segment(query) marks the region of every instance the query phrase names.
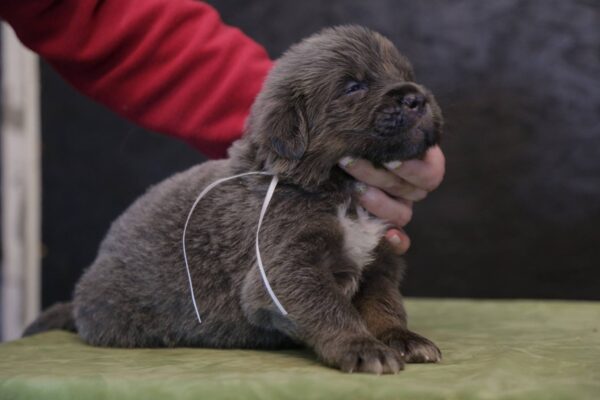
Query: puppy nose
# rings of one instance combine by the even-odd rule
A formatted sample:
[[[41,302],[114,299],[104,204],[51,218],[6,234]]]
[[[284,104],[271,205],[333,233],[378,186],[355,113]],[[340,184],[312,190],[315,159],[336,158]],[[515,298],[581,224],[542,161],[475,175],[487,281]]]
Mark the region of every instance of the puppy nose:
[[[404,108],[409,112],[413,112],[420,113],[424,107],[426,102],[426,98],[423,94],[419,93],[409,93],[404,96],[401,100],[400,104]]]
[[[417,85],[412,83],[403,83],[389,89],[386,95],[390,97],[402,108],[403,113],[418,115],[422,112],[427,102],[427,98]]]

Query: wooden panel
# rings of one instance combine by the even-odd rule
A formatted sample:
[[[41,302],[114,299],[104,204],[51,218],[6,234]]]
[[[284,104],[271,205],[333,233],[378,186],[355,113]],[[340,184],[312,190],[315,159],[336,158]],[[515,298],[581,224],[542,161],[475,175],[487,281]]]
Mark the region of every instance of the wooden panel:
[[[11,29],[3,24],[2,29],[2,230],[3,257],[2,262],[2,340],[8,340],[19,337],[25,325],[36,317],[39,312],[40,293],[40,149],[39,86],[39,71],[37,57],[21,45]]]

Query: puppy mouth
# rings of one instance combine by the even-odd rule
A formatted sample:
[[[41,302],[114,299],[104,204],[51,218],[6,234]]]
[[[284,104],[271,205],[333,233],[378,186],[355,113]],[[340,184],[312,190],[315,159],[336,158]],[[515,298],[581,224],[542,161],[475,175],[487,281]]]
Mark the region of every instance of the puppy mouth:
[[[415,118],[409,118],[406,114],[402,112],[402,108],[398,105],[394,106],[389,106],[379,109],[376,113],[374,124],[374,133],[382,137],[388,137],[395,136],[415,124]],[[424,111],[420,111],[418,117],[421,117]]]
[[[431,108],[427,106],[417,112],[407,115],[400,106],[388,106],[378,110],[374,119],[372,133],[372,137],[378,144],[380,151],[377,152],[380,158],[395,160],[402,160],[419,157],[430,147],[436,145],[440,139],[440,130],[434,120]]]

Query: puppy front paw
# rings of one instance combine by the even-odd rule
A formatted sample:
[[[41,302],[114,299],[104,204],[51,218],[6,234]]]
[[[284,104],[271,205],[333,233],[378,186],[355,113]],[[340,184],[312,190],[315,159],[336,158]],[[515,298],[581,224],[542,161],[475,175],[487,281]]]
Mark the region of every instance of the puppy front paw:
[[[342,344],[337,344],[331,362],[341,370],[348,373],[357,372],[380,374],[393,374],[397,373],[404,368],[404,362],[399,353],[395,350],[375,339],[371,338],[357,338]]]
[[[381,341],[399,352],[406,363],[432,363],[439,362],[442,357],[441,351],[432,341],[418,334],[408,330],[397,328],[388,331],[379,337]]]

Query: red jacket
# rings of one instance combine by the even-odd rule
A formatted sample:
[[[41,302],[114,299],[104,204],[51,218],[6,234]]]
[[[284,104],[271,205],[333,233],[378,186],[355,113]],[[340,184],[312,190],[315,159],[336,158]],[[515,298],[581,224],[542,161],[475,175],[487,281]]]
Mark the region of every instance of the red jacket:
[[[189,142],[211,157],[222,157],[230,143],[242,135],[244,121],[272,63],[264,49],[237,29],[224,25],[215,10],[206,4],[188,0],[0,0],[0,16],[11,25],[22,42],[45,59],[68,81],[80,91],[125,117],[147,128],[181,138]]]

